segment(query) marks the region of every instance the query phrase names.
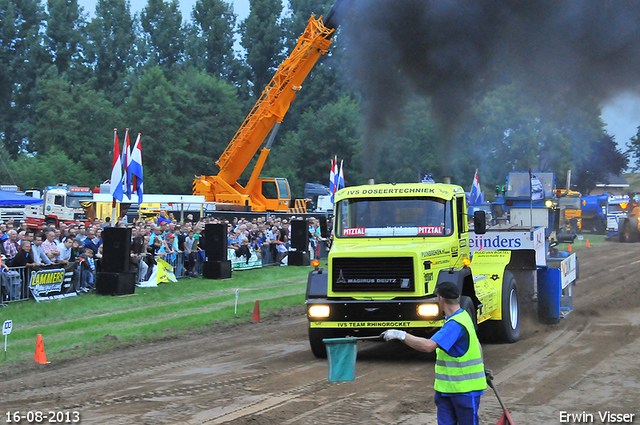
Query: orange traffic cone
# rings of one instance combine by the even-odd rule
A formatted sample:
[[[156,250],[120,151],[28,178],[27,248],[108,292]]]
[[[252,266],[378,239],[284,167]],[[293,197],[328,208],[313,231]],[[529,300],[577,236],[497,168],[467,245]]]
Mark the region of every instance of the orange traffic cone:
[[[571,252],[572,252],[572,248],[570,243],[568,246],[568,251]]]
[[[259,322],[260,320],[259,302],[260,301],[256,300],[253,313],[252,320],[252,321]]]
[[[42,364],[46,364],[50,362],[47,362],[44,347],[42,336],[41,334],[38,334],[37,339],[35,355],[34,360],[39,363]]]
[[[589,241],[587,238],[586,242],[586,246],[587,248],[591,248],[591,246]]]

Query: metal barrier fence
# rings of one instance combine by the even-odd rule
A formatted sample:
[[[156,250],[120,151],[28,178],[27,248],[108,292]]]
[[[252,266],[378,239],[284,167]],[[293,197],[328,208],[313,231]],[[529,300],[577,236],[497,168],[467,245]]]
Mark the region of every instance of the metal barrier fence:
[[[158,258],[162,258],[170,264],[173,268],[174,274],[177,279],[202,275],[202,268],[203,258],[198,251],[190,255],[186,255],[183,253],[177,253],[164,257],[156,257]],[[144,260],[142,258],[138,265],[137,276],[137,282],[147,281],[152,272],[152,267]]]
[[[6,271],[0,271],[0,282],[1,294],[0,305],[10,302],[27,300],[32,297],[30,290],[32,271],[37,270],[55,268],[61,267],[58,265],[51,265],[37,268],[27,267],[11,267]],[[176,278],[195,276],[202,275],[202,256],[198,253],[188,256],[186,262],[184,253],[177,253],[166,259],[173,267]],[[75,267],[74,274],[71,281],[73,286],[72,290],[79,291],[89,280],[89,276],[85,276],[89,271],[82,267],[79,261]],[[149,275],[149,269],[146,262],[142,259],[137,266],[137,282],[145,281]]]
[[[35,268],[29,267],[11,267],[6,271],[0,271],[0,285],[2,289],[2,297],[0,301],[0,305],[10,302],[26,300],[33,297],[30,290],[32,271],[37,270],[60,268],[60,265],[52,265]],[[204,261],[203,250],[186,255],[182,253],[177,253],[164,258],[173,268],[176,278],[201,276],[203,272],[203,265]],[[81,262],[77,262],[71,282],[71,290],[80,291],[89,281],[95,286],[95,274],[83,267]],[[151,273],[151,269],[142,256],[137,266],[137,282],[146,281]],[[272,255],[267,254],[267,264],[274,264],[278,254],[274,248]],[[93,274],[93,280],[89,279],[88,273]]]

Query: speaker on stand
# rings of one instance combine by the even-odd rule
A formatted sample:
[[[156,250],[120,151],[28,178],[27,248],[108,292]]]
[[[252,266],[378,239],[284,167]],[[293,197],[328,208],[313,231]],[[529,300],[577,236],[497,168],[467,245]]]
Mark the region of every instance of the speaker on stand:
[[[291,247],[295,249],[288,252],[288,265],[293,266],[306,266],[310,265],[309,244],[309,229],[307,220],[291,220]]]
[[[131,228],[105,227],[102,233],[103,245],[102,259],[100,260],[102,264],[102,271],[114,273],[129,272],[131,249]]]
[[[102,235],[103,243],[102,248],[101,271],[96,274],[96,293],[103,295],[126,295],[135,293],[136,273],[129,270],[130,266],[131,246],[131,228],[108,227],[103,229]]]
[[[231,278],[232,269],[230,260],[227,260],[227,230],[226,225],[222,224],[205,224],[204,239],[205,261],[203,265],[203,277],[207,279],[226,279]]]

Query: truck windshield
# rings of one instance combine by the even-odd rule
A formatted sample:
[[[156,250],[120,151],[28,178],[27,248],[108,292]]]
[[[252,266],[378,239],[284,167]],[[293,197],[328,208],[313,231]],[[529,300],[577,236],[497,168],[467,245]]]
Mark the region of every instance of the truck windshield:
[[[563,209],[581,209],[580,200],[580,198],[563,197],[558,199],[558,205]]]
[[[401,197],[397,198],[368,198],[346,199],[339,202],[336,209],[337,237],[418,237],[447,236],[452,234],[453,225],[452,202],[437,198],[423,198]]]
[[[608,207],[608,212],[611,213],[620,213],[624,212],[624,208],[619,204],[609,204]]]
[[[536,194],[531,192],[542,190],[542,198],[547,199],[552,195],[554,183],[554,174],[551,172],[533,172],[532,176],[537,178],[538,184],[535,183],[532,190],[529,173],[521,172],[510,172],[508,176],[506,198],[520,198],[529,199],[532,194],[535,201],[536,197]]]
[[[73,195],[67,194],[66,203],[66,207],[71,208],[82,208],[81,203],[82,202],[88,201],[92,201],[92,196],[88,196],[87,194],[77,195]]]

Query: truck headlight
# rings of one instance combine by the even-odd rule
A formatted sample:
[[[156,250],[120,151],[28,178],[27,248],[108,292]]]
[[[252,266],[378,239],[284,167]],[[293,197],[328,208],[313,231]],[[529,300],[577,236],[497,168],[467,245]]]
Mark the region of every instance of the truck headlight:
[[[308,308],[308,313],[309,317],[316,318],[324,318],[329,317],[330,313],[330,307],[327,305],[313,305]]]
[[[426,304],[422,304],[418,305],[417,309],[417,313],[419,316],[430,317],[434,317],[438,316],[440,312],[438,304],[433,303],[430,303]]]

